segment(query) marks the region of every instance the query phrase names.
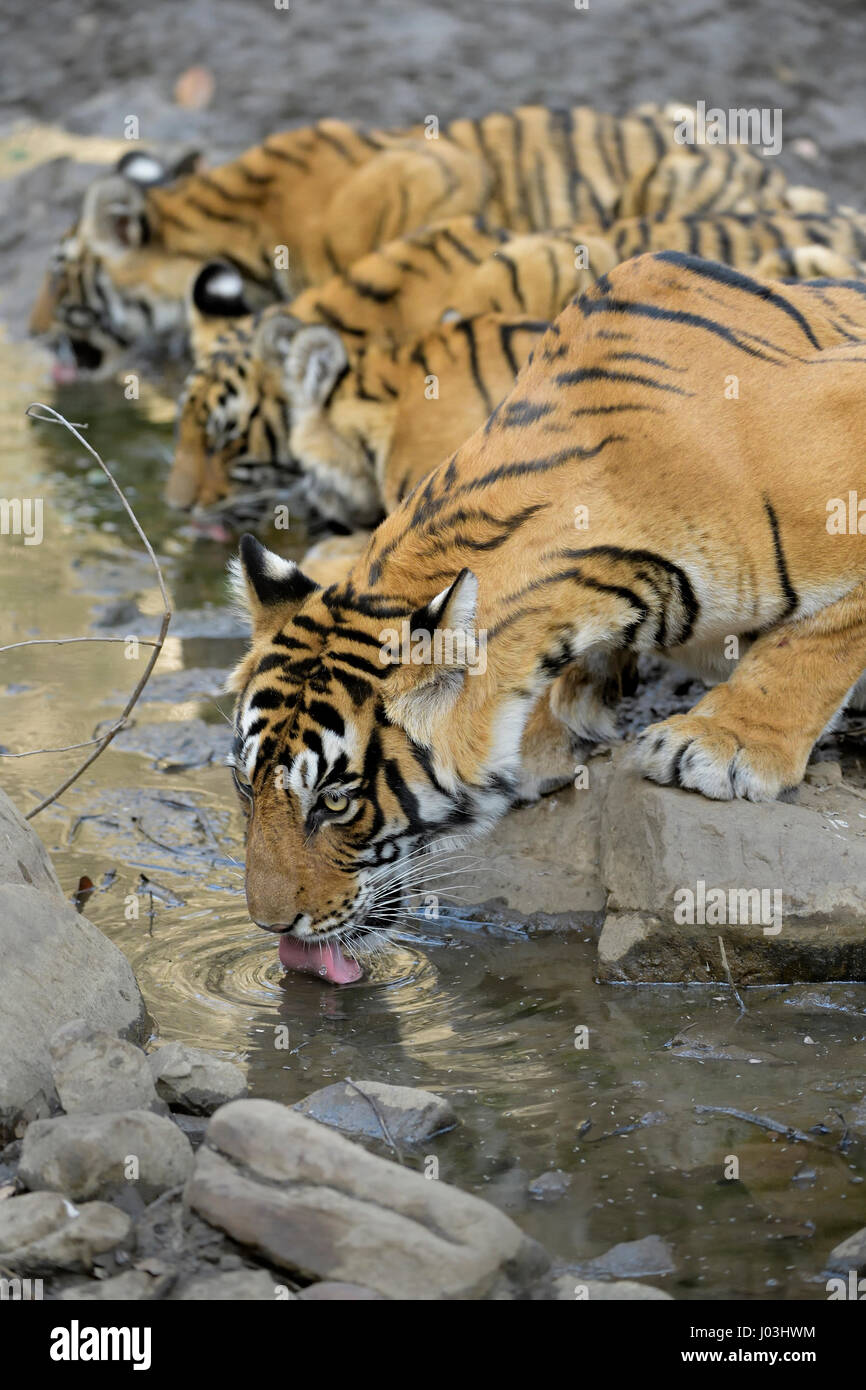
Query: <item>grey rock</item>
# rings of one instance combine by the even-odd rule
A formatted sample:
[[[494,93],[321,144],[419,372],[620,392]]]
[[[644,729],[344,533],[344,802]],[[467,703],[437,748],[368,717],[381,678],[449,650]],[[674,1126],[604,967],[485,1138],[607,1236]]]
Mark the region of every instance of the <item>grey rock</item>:
[[[169,1042],[149,1055],[147,1060],[158,1095],[172,1107],[197,1116],[208,1116],[221,1105],[246,1094],[247,1086],[246,1075],[238,1066],[202,1050],[177,1042]]]
[[[156,1093],[147,1058],[141,1050],[130,1043],[93,1027],[82,1020],[76,1020],[63,1026],[52,1038],[50,1046],[53,1076],[60,1102],[66,1113],[98,1114],[135,1109],[165,1110]]]
[[[142,1270],[132,1269],[102,1280],[90,1280],[72,1285],[59,1292],[58,1299],[65,1301],[141,1301],[155,1298],[161,1294],[169,1281],[152,1275]]]
[[[199,767],[224,760],[231,747],[231,732],[224,723],[212,724],[193,718],[178,722],[138,724],[122,731],[114,740],[115,746],[121,751],[136,753],[152,758],[154,767],[164,771]]]
[[[546,1273],[549,1258],[509,1218],[479,1199],[369,1153],[319,1123],[267,1100],[244,1100],[225,1105],[210,1121],[207,1145],[199,1150],[184,1196],[190,1208],[275,1264],[307,1278],[355,1283],[395,1299],[494,1298],[515,1296]]]
[[[47,1040],[66,1022],[80,1017],[93,1026],[137,1040],[145,1035],[148,1016],[132,971],[124,956],[98,929],[64,900],[40,842],[5,794],[0,791],[0,853],[6,881],[0,883],[0,1143],[17,1135],[31,1119],[45,1116],[58,1107]]]
[[[143,703],[151,701],[184,702],[195,699],[213,699],[224,693],[229,671],[222,668],[199,668],[193,667],[153,675],[148,683],[142,698]]]
[[[126,1214],[107,1203],[96,1201],[77,1207],[64,1201],[65,1217],[55,1227],[2,1252],[2,1264],[19,1273],[37,1275],[59,1270],[85,1272],[91,1269],[95,1257],[114,1249],[128,1239],[133,1225]],[[27,1201],[26,1197],[9,1199],[9,1204]],[[47,1221],[48,1213],[45,1208],[43,1215]]]
[[[200,1146],[206,1137],[207,1125],[207,1117],[174,1112],[171,1117],[173,1121],[186,1136],[194,1149]]]
[[[605,907],[606,895],[600,872],[600,829],[604,791],[610,776],[610,764],[597,757],[587,765],[588,786],[580,790],[568,788],[545,797],[533,805],[513,811],[488,834],[472,846],[472,854],[483,860],[485,870],[477,875],[466,874],[467,887],[461,890],[460,899],[472,905],[503,898],[508,908],[528,916],[539,913],[578,916],[588,920]]]
[[[80,1200],[113,1195],[131,1189],[146,1202],[188,1179],[194,1157],[188,1140],[170,1120],[142,1109],[99,1115],[74,1115],[36,1121],[29,1126],[24,1137],[19,1175],[30,1190],[56,1190]],[[130,1158],[136,1160],[138,1177],[126,1178]]]
[[[606,981],[681,982],[691,980],[726,982],[717,939],[722,934],[732,975],[739,985],[804,980],[863,979],[866,975],[866,821],[858,814],[863,804],[842,787],[834,789],[832,807],[825,793],[807,785],[800,789],[798,803],[721,802],[645,781],[618,760],[606,795],[601,824],[602,876],[608,891],[608,913],[599,941],[599,976]],[[727,903],[724,923],[678,923],[673,918],[681,890],[697,891],[698,881],[729,894],[756,890],[767,891],[768,920],[738,922],[747,899],[738,896],[735,911]],[[773,919],[777,891],[782,909],[778,920]]]
[[[639,1240],[619,1243],[603,1254],[583,1264],[582,1269],[587,1275],[609,1276],[615,1278],[640,1277],[646,1275],[665,1275],[675,1272],[676,1267],[670,1246],[658,1236],[652,1235]]]
[[[53,1232],[69,1220],[71,1204],[61,1195],[49,1191],[24,1194],[6,1199],[0,1206],[0,1254],[39,1240]]]
[[[41,841],[6,794],[0,791],[0,884],[24,885],[51,893],[62,899],[63,893],[50,859]]]
[[[826,1263],[827,1270],[837,1274],[847,1275],[852,1269],[858,1276],[866,1273],[866,1226],[854,1233],[839,1244],[831,1252]]]
[[[561,1170],[557,1169],[544,1172],[530,1182],[527,1190],[534,1199],[544,1201],[556,1200],[567,1192],[571,1185],[572,1179],[571,1175]]]
[[[352,1137],[377,1138],[386,1141],[378,1115],[365,1095],[370,1097],[381,1114],[395,1143],[413,1144],[424,1141],[456,1124],[458,1119],[449,1102],[429,1091],[359,1079],[357,1085],[366,1094],[362,1095],[353,1087],[343,1081],[318,1090],[294,1106],[295,1110]]]
[[[171,1297],[179,1301],[287,1301],[297,1296],[266,1270],[245,1268],[216,1274],[197,1276],[177,1286]]]
[[[672,1295],[658,1288],[631,1280],[602,1281],[583,1279],[579,1276],[565,1274],[557,1277],[554,1283],[554,1297],[558,1300],[581,1301],[672,1301]]]

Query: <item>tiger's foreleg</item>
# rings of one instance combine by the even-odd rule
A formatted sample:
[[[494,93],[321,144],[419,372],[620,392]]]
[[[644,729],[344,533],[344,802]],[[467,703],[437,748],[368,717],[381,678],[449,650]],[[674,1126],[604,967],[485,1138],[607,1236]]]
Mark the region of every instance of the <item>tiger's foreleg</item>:
[[[638,738],[635,757],[642,772],[652,780],[697,790],[714,799],[746,798],[754,801],[769,800],[800,783],[814,744],[866,669],[866,583],[860,583],[846,596],[809,618],[783,624],[756,640],[728,680],[706,694],[690,712],[649,726]]]
[[[617,741],[614,707],[621,695],[634,692],[636,680],[636,659],[633,653],[625,652],[608,657],[601,669],[593,670],[578,664],[565,670],[539,699],[526,725],[521,745],[522,780],[519,790],[519,801],[528,802],[573,783],[588,747],[593,744]]]

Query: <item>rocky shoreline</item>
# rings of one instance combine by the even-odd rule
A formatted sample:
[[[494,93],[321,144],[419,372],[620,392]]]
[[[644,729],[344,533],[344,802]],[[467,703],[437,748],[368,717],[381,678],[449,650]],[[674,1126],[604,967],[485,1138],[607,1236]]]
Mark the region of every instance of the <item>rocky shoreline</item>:
[[[248,1096],[245,1072],[233,1063],[178,1042],[153,1045],[143,999],[122,953],[66,901],[43,845],[7,798],[0,792],[0,909],[4,966],[0,988],[0,1286],[4,1296],[63,1300],[495,1300],[668,1299],[673,1295],[644,1280],[675,1273],[672,1251],[658,1235],[622,1243],[598,1257],[565,1267],[498,1208],[437,1178],[436,1140],[461,1122],[452,1104],[427,1091],[350,1078],[317,1091],[292,1107]],[[659,892],[667,860],[657,856],[655,874],[646,873],[633,820],[646,809],[624,771],[606,769],[611,781],[603,810],[632,841],[645,893]],[[623,895],[601,929],[600,949],[623,924],[625,906],[644,928],[642,957],[635,926],[624,958],[646,959],[650,935],[638,909]],[[855,1232],[832,1252],[828,1267],[866,1270],[866,1231]],[[569,1188],[572,1175],[551,1169],[531,1182],[528,1193],[537,1201],[555,1201]],[[705,818],[688,812],[697,836],[718,808],[709,803]],[[666,842],[687,855],[683,828]],[[724,864],[716,825],[715,861]],[[619,858],[620,883],[630,881]],[[676,807],[679,793],[662,793]],[[813,921],[802,930],[823,932]]]

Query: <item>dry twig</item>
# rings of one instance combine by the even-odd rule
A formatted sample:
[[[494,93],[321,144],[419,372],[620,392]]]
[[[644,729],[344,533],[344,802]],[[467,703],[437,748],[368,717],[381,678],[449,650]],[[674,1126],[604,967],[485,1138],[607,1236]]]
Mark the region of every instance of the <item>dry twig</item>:
[[[369,1104],[375,1115],[387,1142],[395,1154],[399,1163],[403,1166],[404,1162],[402,1153],[398,1145],[392,1136],[382,1111],[375,1099],[359,1085],[350,1078],[345,1077],[346,1084],[351,1087]]]
[[[752,1124],[769,1131],[783,1136],[794,1141],[814,1144],[818,1142],[815,1138],[804,1132],[768,1117],[753,1114],[730,1107],[723,1106],[695,1105],[695,1114],[707,1114],[731,1118]]]
[[[718,938],[722,962],[730,988],[739,1007],[741,1015],[747,1012],[746,1007],[737,989],[732,976],[724,944],[723,939],[720,935]]]
[[[33,752],[69,751],[74,748],[95,744],[94,750],[58,788],[26,814],[25,819],[31,819],[51,804],[79,778],[124,727],[148,680],[162,649],[172,614],[161,568],[152,547],[126,497],[102,459],[74,425],[52,407],[36,401],[27,407],[26,415],[41,422],[60,424],[70,432],[95,460],[118,496],[154,567],[164,610],[159,633],[153,641],[140,639],[141,645],[152,646],[151,654],[144,670],[119,717],[104,734],[90,741],[63,749],[40,749]],[[73,638],[69,639],[38,639],[31,642],[11,644],[1,651],[27,645],[59,645],[76,641],[114,641],[126,639],[108,638]],[[12,756],[29,756],[32,754],[17,754]]]

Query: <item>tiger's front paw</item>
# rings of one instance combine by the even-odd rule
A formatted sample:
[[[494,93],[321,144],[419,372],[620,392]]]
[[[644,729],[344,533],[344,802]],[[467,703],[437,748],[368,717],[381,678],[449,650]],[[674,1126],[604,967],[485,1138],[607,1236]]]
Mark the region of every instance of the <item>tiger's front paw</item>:
[[[802,779],[802,769],[797,769],[796,752],[750,737],[746,731],[736,733],[710,717],[684,713],[649,726],[636,739],[634,758],[643,775],[656,782],[698,791],[712,799],[742,798],[757,801],[773,800]]]

